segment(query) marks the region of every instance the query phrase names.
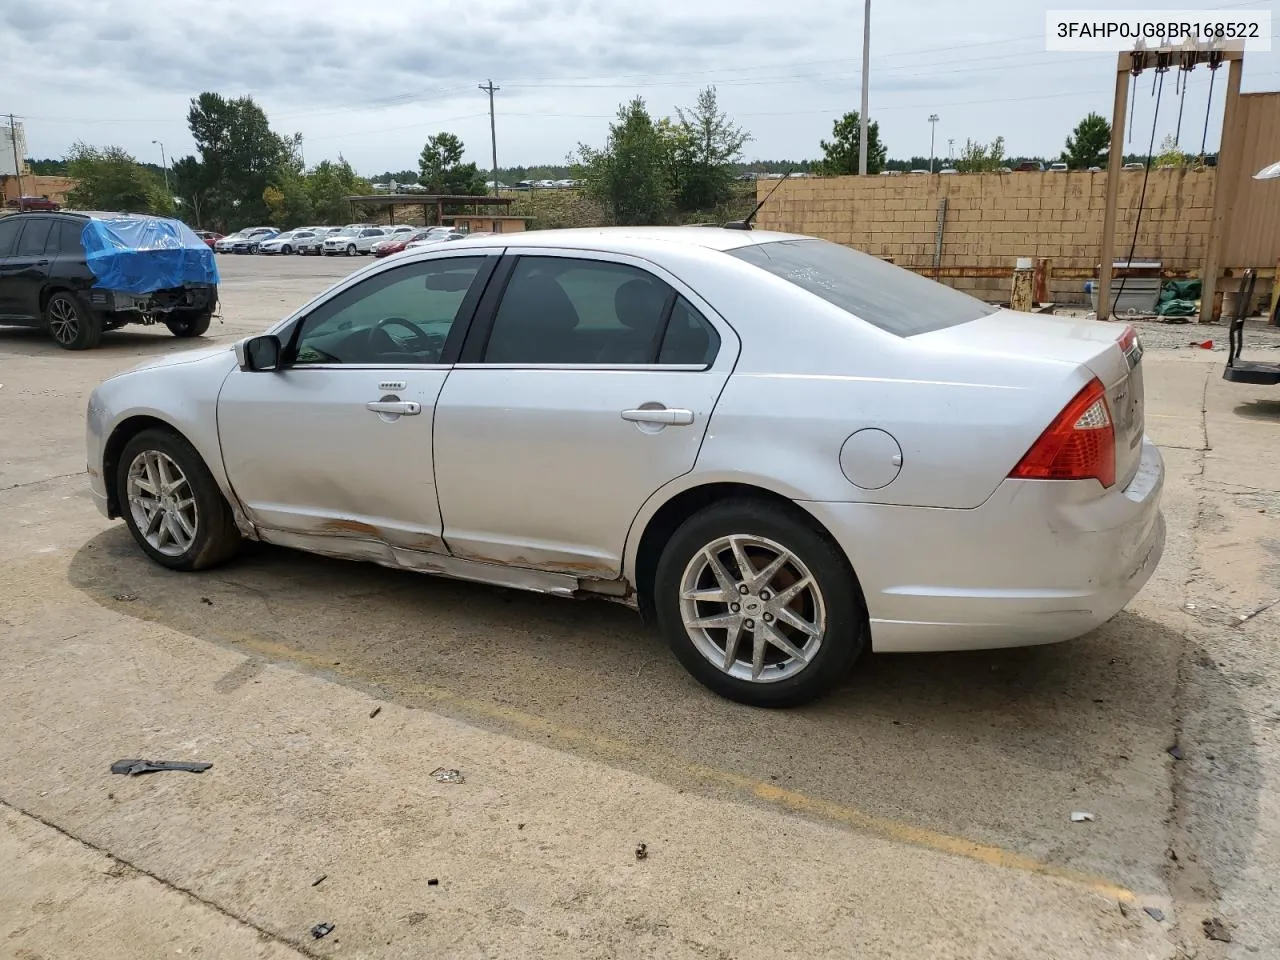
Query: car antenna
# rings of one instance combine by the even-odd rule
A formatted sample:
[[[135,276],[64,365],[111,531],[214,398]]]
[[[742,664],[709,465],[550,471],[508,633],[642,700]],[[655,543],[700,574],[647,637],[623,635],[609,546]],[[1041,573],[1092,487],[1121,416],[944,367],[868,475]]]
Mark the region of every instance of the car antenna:
[[[727,229],[748,230],[753,229],[752,222],[760,210],[770,199],[783,182],[791,176],[792,171],[788,171],[778,182],[769,193],[754,209],[747,217],[740,221],[733,221],[727,222],[722,226]]]

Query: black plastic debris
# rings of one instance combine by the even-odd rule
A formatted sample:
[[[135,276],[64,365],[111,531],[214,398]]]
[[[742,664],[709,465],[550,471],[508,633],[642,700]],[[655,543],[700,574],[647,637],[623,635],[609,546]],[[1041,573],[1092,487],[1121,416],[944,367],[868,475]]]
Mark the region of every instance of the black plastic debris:
[[[647,858],[647,845],[641,841],[635,849],[635,856],[637,860],[643,860]]]
[[[369,714],[369,718],[372,719],[376,717],[381,712],[382,708],[381,706],[376,706]]]
[[[114,596],[115,601],[126,602],[137,600],[137,595],[131,594],[118,594]]]
[[[311,928],[310,932],[314,939],[321,939],[330,934],[335,928],[335,924],[328,922],[324,922],[316,925]]]
[[[427,882],[428,886],[439,886],[439,878],[430,878]]]
[[[312,882],[311,886],[315,887],[321,884],[325,880],[327,879],[327,874],[322,874],[316,879]]]
[[[213,606],[213,602],[210,598],[206,597],[201,597],[201,602],[206,605]]]
[[[1160,908],[1152,906],[1147,906],[1143,908],[1145,913],[1158,922],[1163,922],[1165,918],[1165,914]]]
[[[110,770],[111,774],[134,775],[155,772],[173,771],[197,773],[201,773],[211,768],[213,764],[209,762],[159,761],[153,761],[142,759],[123,759],[112,763]]]
[[[1232,942],[1232,935],[1223,922],[1218,917],[1202,920],[1202,929],[1206,938],[1214,941],[1226,943]]]
[[[1179,761],[1183,759],[1183,753],[1179,745],[1175,744],[1168,748],[1167,752],[1174,760]]]

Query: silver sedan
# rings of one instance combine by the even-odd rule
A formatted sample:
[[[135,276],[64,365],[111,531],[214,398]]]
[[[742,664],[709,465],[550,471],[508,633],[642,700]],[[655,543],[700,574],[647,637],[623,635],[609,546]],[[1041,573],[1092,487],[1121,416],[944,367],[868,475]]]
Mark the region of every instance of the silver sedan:
[[[774,707],[813,699],[841,680],[863,652],[967,649],[1055,642],[1082,635],[1113,617],[1147,583],[1163,553],[1162,456],[1144,435],[1142,348],[1132,327],[1011,313],[845,246],[793,235],[710,227],[553,231],[471,238],[406,253],[359,270],[258,337],[152,361],[100,385],[89,399],[87,433],[89,484],[103,514],[123,518],[144,554],[170,569],[199,570],[232,560],[244,539],[565,597],[601,596],[629,604],[656,623],[691,674],[722,696]]]

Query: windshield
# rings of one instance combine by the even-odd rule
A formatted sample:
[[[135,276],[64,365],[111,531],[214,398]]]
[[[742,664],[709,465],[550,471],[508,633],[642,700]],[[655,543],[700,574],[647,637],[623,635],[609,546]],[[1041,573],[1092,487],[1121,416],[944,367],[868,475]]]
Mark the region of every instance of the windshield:
[[[962,324],[997,312],[998,308],[971,296],[870,255],[825,240],[805,239],[768,242],[736,248],[727,253],[788,281],[859,318],[897,336],[906,337]]]

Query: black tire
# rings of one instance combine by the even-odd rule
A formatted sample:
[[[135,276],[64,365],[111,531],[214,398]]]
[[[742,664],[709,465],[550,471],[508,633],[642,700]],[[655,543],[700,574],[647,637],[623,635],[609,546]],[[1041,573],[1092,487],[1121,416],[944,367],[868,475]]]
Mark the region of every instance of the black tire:
[[[348,244],[345,252],[348,257],[355,256],[357,252],[357,247],[353,244]]]
[[[188,338],[203,336],[210,327],[212,315],[211,311],[175,311],[165,323],[166,326],[175,337]]]
[[[137,544],[155,562],[170,569],[181,571],[193,571],[211,568],[232,559],[240,549],[242,541],[230,507],[199,454],[186,439],[169,430],[150,429],[141,432],[126,443],[119,460],[116,479],[116,491],[122,515]],[[185,478],[185,486],[177,489],[174,495],[182,499],[193,499],[195,512],[194,535],[189,545],[179,553],[165,552],[153,545],[139,527],[139,520],[129,499],[129,474],[135,460],[149,451],[162,454],[175,464]],[[188,498],[182,498],[182,494],[190,492]]]
[[[293,253],[293,250],[291,246],[286,243],[281,249],[281,254],[285,255],[289,255]]]
[[[99,346],[103,329],[103,319],[91,310],[78,295],[70,291],[57,291],[50,296],[45,309],[46,328],[56,343],[65,349],[72,350],[92,349]]]
[[[843,680],[868,644],[869,630],[865,601],[856,577],[839,547],[797,508],[757,499],[730,499],[706,508],[683,523],[666,544],[657,567],[652,594],[658,622],[677,658],[701,684],[729,699],[757,707],[789,707],[817,699]],[[825,612],[824,628],[816,641],[800,639],[805,636],[789,624],[773,618],[766,630],[778,630],[798,647],[817,642],[811,661],[796,670],[793,659],[774,646],[766,646],[765,672],[759,680],[751,680],[755,628],[742,630],[733,669],[748,674],[744,677],[731,675],[700,651],[682,617],[681,586],[687,569],[709,546],[732,535],[768,541],[780,547],[806,567],[817,587],[814,593],[803,592],[796,600],[811,604],[806,621],[815,623],[819,600]],[[749,615],[749,602],[774,599],[771,594],[750,594],[737,604],[743,618]],[[696,604],[698,616],[713,616],[730,606],[709,600],[704,607]],[[703,634],[724,650],[728,630],[709,627]],[[800,568],[787,564],[776,575],[798,582]],[[768,561],[751,555],[758,547],[748,545],[748,558],[757,573]],[[727,572],[740,584],[740,571],[726,563]],[[758,617],[768,620],[766,603]]]

